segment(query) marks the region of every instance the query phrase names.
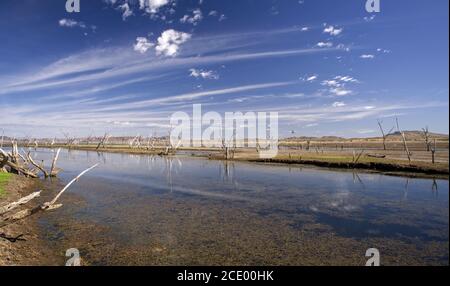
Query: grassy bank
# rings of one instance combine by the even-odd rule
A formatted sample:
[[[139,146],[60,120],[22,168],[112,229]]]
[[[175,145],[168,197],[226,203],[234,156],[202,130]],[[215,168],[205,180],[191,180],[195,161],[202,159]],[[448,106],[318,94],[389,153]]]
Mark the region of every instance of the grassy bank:
[[[3,196],[5,193],[5,187],[6,185],[9,181],[11,177],[11,174],[7,173],[0,173],[0,196]]]
[[[449,166],[445,163],[437,163],[433,164],[426,162],[415,161],[410,163],[404,160],[382,159],[366,157],[361,157],[355,164],[353,157],[348,156],[324,155],[291,156],[282,155],[272,159],[253,159],[247,160],[253,162],[287,164],[299,164],[330,168],[351,169],[357,169],[370,170],[397,175],[415,177],[427,177],[431,176],[445,179],[449,179]]]

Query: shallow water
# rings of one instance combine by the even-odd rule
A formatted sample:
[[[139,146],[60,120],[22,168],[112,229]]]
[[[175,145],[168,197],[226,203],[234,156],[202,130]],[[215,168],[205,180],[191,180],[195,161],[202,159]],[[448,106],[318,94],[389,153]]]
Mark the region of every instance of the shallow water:
[[[449,184],[447,180],[415,179],[388,176],[380,174],[330,170],[310,167],[269,165],[215,161],[185,156],[170,158],[122,154],[113,154],[79,151],[62,151],[58,165],[64,169],[58,182],[47,182],[43,186],[49,196],[63,184],[83,170],[98,162],[100,166],[77,182],[63,198],[64,207],[40,218],[42,233],[63,263],[65,250],[69,248],[79,248],[84,263],[94,265],[365,265],[365,253],[368,248],[377,248],[380,252],[382,265],[448,265],[449,225]],[[50,160],[53,150],[38,150],[35,158]]]

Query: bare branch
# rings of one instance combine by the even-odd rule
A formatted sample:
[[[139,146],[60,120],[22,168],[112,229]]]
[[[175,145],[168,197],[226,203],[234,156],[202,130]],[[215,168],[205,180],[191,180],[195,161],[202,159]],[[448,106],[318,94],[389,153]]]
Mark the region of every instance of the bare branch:
[[[399,122],[397,117],[396,119],[396,123],[398,131],[401,134],[404,146],[404,150],[408,158],[409,162],[410,164],[411,162],[411,152],[410,154],[406,139],[404,132],[402,132],[399,126]]]
[[[11,203],[5,206],[1,207],[0,208],[0,215],[3,215],[21,206],[26,204],[32,200],[40,196],[41,192],[40,190],[39,192],[35,192],[27,196],[20,199],[19,201]]]
[[[53,159],[51,168],[50,172],[50,176],[56,176],[58,172],[56,168],[56,163],[58,159],[61,149],[62,148],[59,148],[56,153]]]

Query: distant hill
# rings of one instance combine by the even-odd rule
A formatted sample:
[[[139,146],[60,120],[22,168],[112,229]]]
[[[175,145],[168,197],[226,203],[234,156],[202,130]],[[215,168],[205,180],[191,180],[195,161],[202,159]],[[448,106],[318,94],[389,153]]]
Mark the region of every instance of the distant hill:
[[[292,137],[283,139],[283,141],[324,141],[322,142],[331,141],[340,142],[361,140],[366,141],[373,141],[382,140],[381,136],[377,137],[363,138],[347,138],[335,136],[311,137],[303,136],[298,137]],[[424,135],[422,131],[404,131],[405,136],[408,141],[421,141],[424,139]],[[431,140],[435,139],[439,141],[449,141],[449,135],[445,134],[434,133],[430,132],[429,135]],[[386,136],[388,141],[400,141],[402,140],[400,132],[394,132]]]
[[[405,137],[409,140],[413,141],[418,140],[423,140],[424,138],[424,133],[421,131],[404,131]],[[430,132],[429,135],[431,140],[435,139],[440,141],[441,140],[449,140],[449,135],[434,133]],[[401,140],[401,134],[398,132],[394,132],[390,134],[387,137],[388,140]]]

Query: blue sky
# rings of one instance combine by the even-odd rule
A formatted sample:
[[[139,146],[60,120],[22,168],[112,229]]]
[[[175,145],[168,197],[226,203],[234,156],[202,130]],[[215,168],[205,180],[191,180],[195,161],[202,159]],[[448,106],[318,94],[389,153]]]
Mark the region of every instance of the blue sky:
[[[278,111],[280,118],[280,137],[289,136],[292,129],[298,135],[319,136],[323,135],[369,137],[378,135],[377,119],[381,119],[389,130],[394,124],[394,117],[398,116],[403,129],[410,130],[429,126],[433,132],[448,133],[449,66],[448,0],[381,0],[381,13],[369,14],[365,9],[365,0],[135,0],[81,0],[81,13],[66,13],[64,0],[1,0],[0,7],[0,125],[8,135],[20,137],[62,136],[63,132],[78,136],[108,133],[116,135],[130,135],[167,134],[170,115],[177,111],[191,111],[193,103],[201,103],[205,111]]]

